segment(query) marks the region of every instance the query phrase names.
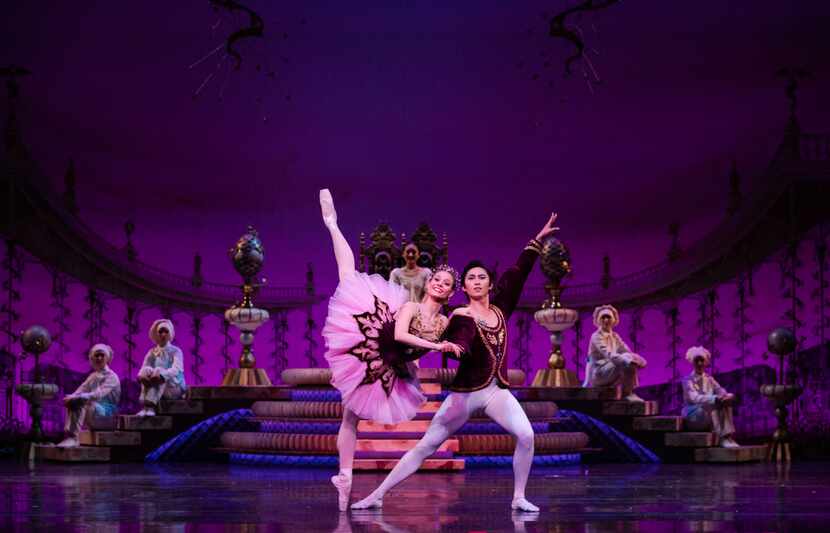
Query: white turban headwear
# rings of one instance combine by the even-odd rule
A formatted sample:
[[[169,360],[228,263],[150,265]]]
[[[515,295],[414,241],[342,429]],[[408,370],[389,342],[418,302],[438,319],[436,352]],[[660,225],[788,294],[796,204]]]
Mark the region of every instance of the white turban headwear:
[[[695,357],[703,357],[708,365],[711,359],[711,353],[707,349],[702,346],[693,346],[687,350],[686,355],[686,359],[689,363],[694,364]]]
[[[610,316],[612,321],[612,327],[619,324],[619,314],[617,310],[611,305],[601,305],[603,306],[596,307],[593,312],[593,323],[596,328],[601,328],[600,318],[605,315]]]
[[[113,358],[114,352],[111,346],[101,343],[93,345],[90,349],[88,353],[88,358],[92,358],[93,354],[99,351],[103,351],[107,353],[107,363],[111,362]]]
[[[169,319],[158,319],[153,322],[150,328],[149,333],[149,338],[158,345],[159,341],[158,330],[162,327],[168,329],[169,333],[169,341],[172,342],[175,336],[175,332],[173,324]]]

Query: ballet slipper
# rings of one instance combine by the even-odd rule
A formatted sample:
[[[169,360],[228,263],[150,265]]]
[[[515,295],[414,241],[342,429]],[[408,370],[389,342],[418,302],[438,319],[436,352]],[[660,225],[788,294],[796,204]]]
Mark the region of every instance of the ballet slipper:
[[[540,508],[531,503],[525,498],[521,497],[522,498],[514,498],[511,504],[511,509],[520,511],[529,512],[539,512]]]
[[[378,509],[382,508],[383,503],[383,499],[370,494],[370,495],[356,503],[351,505],[351,509],[355,510]]]

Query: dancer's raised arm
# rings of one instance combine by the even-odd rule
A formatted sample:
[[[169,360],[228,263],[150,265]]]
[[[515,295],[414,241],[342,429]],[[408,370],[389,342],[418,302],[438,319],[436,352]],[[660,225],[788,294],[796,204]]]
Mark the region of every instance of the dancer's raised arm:
[[[492,301],[504,314],[507,319],[516,308],[525,283],[542,248],[542,240],[560,229],[554,225],[558,217],[557,213],[552,213],[548,221],[532,240],[527,244],[517,260],[516,264],[507,270],[498,280]]]

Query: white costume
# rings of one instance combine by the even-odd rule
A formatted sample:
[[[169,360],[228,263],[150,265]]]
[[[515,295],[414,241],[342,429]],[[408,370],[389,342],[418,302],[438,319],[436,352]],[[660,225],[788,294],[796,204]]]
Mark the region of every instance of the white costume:
[[[100,371],[96,370],[92,372],[78,388],[70,396],[75,400],[66,405],[67,413],[65,427],[67,438],[77,441],[78,435],[82,426],[94,426],[94,419],[100,417],[108,417],[116,415],[121,392],[120,379],[107,365]],[[108,355],[108,362],[112,361],[113,353],[112,348],[105,344],[96,344],[89,351],[90,358],[97,351],[105,351]],[[77,445],[77,442],[71,443],[64,441],[63,445]]]
[[[138,373],[138,378],[142,386],[139,398],[140,403],[147,408],[138,414],[152,414],[147,411],[156,409],[160,399],[179,399],[183,397],[186,391],[182,351],[172,344],[175,334],[172,322],[166,319],[158,319],[152,325],[149,332],[149,336],[157,345],[149,350]],[[169,330],[169,341],[161,346],[158,331],[162,327]],[[160,382],[154,383],[148,383],[156,369],[160,369]]]
[[[687,429],[695,431],[710,431],[715,432],[723,445],[729,447],[738,445],[731,438],[735,432],[732,406],[721,404],[716,400],[728,392],[709,374],[705,372],[699,374],[695,370],[682,380],[684,403],[682,414]],[[686,358],[693,365],[695,357],[704,357],[707,365],[711,357],[710,353],[704,347],[692,347],[687,351]]]
[[[396,268],[391,271],[389,281],[405,288],[409,293],[409,301],[420,302],[423,298],[426,284],[431,275],[431,270],[424,267],[417,267],[413,272],[404,268]]]
[[[617,311],[613,306],[605,305],[595,309],[593,315],[593,323],[598,329],[591,336],[587,363],[583,387],[596,386],[600,387],[621,385],[623,396],[630,400],[642,400],[632,392],[639,385],[638,374],[639,369],[644,368],[647,363],[645,359],[632,351],[616,332],[612,331],[607,332],[602,329],[600,320],[604,316],[610,316],[612,323],[612,327],[619,323],[619,316]]]

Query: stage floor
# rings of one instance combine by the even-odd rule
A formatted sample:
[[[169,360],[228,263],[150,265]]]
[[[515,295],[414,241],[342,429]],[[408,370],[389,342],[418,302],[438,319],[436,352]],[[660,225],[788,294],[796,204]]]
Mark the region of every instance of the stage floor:
[[[512,473],[508,470],[473,470],[457,473],[419,473],[386,496],[382,511],[339,514],[328,470],[262,468],[211,464],[146,465],[124,464],[77,466],[38,464],[32,467],[4,461],[0,465],[0,531],[82,530],[87,531],[341,531],[646,531],[809,531],[825,529],[830,522],[830,463],[796,463],[788,470],[778,470],[775,465],[592,465],[534,470],[528,488],[529,498],[543,509],[538,515],[510,512]],[[382,479],[381,473],[357,473],[352,497],[362,497]]]

